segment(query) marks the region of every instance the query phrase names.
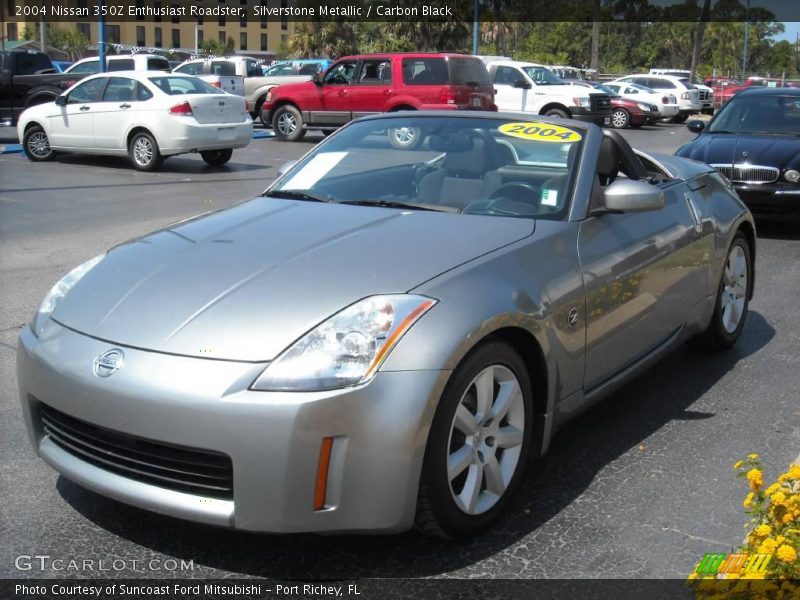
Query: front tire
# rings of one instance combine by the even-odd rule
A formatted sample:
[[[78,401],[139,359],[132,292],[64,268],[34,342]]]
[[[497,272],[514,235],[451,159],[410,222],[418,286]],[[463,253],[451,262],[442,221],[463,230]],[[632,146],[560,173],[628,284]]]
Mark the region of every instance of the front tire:
[[[402,150],[412,150],[417,148],[422,142],[422,134],[420,128],[403,126],[405,127],[389,128],[388,133],[390,143],[394,148]]]
[[[275,110],[272,120],[272,127],[276,137],[282,141],[300,141],[305,135],[306,131],[303,126],[303,121],[302,116],[299,110],[293,106],[289,105],[284,105]]]
[[[149,132],[137,132],[131,139],[129,145],[129,156],[133,165],[137,170],[149,172],[157,170],[162,164],[164,159],[161,155],[155,138]]]
[[[417,527],[429,534],[447,538],[462,538],[476,535],[489,527],[500,517],[522,476],[529,451],[533,421],[532,385],[524,362],[515,350],[502,341],[489,341],[472,352],[455,371],[442,396],[433,421],[425,454],[420,483],[416,520]]]
[[[557,108],[552,108],[544,113],[544,116],[566,119],[571,118],[568,112],[564,110]]]
[[[738,232],[734,238],[727,255],[718,291],[714,312],[709,326],[694,341],[697,346],[712,350],[724,350],[733,346],[740,336],[748,313],[752,282],[752,263],[750,246],[744,234]]]
[[[620,108],[616,108],[612,113],[611,118],[611,123],[612,127],[618,129],[622,129],[626,128],[630,126],[630,114],[625,110]]]
[[[233,150],[231,149],[221,149],[223,150],[201,151],[200,154],[203,160],[208,164],[214,166],[224,165],[231,159]]]
[[[48,136],[40,125],[35,125],[30,127],[25,131],[22,144],[24,152],[29,159],[33,161],[47,161],[52,160],[55,156],[55,151],[51,148]]]

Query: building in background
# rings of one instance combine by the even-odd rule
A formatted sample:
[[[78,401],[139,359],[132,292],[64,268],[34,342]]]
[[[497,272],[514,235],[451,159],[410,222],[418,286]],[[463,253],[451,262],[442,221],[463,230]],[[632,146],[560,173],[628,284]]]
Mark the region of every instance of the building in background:
[[[252,9],[254,3],[243,0],[224,0],[228,5],[241,4],[247,17],[242,18],[220,17],[195,19],[188,17],[138,17],[134,20],[124,21],[106,20],[106,43],[119,44],[125,49],[135,47],[168,51],[172,50],[184,54],[195,53],[195,43],[200,49],[206,39],[215,39],[224,47],[231,38],[235,52],[259,58],[274,58],[286,45],[296,23],[280,18],[254,17]],[[99,25],[96,21],[72,22],[49,21],[44,24],[46,28],[70,29],[80,31],[90,42],[88,54],[95,54],[99,37]],[[26,21],[14,22],[2,21],[0,32],[7,43],[21,40],[25,30],[31,32],[34,39],[39,39],[40,22],[32,17]],[[62,0],[63,5],[80,7],[89,5],[87,0]],[[286,0],[261,0],[261,6],[286,6]],[[8,15],[16,2],[9,0],[0,0],[4,5],[3,16]],[[146,4],[156,7],[174,5],[178,3],[167,1]]]

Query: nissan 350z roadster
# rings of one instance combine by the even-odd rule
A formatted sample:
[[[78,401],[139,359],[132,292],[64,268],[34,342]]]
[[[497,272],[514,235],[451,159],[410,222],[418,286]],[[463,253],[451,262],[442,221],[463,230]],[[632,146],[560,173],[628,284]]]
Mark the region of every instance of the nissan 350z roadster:
[[[26,427],[37,453],[59,473],[87,488],[129,504],[175,517],[244,530],[268,532],[397,532],[413,527],[448,538],[475,536],[500,518],[529,461],[542,455],[559,427],[688,340],[719,351],[734,345],[744,328],[754,283],[755,233],[753,218],[722,176],[699,161],[635,152],[619,134],[585,123],[520,114],[460,112],[398,113],[363,118],[343,127],[282,173],[263,195],[235,206],[182,221],[116,247],[73,269],[52,288],[19,338],[18,377]],[[394,143],[408,134],[422,140],[412,148]]]

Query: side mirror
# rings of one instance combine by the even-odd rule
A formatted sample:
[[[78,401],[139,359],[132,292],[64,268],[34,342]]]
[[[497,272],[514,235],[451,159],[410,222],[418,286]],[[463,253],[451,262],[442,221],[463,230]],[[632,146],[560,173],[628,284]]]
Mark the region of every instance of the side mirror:
[[[619,179],[607,186],[603,193],[603,212],[639,212],[659,210],[665,206],[665,199],[663,191],[657,187],[644,181],[625,179]]]
[[[323,85],[323,72],[317,72],[314,76],[312,80],[316,86],[321,86]]]
[[[57,106],[66,106],[67,102],[67,96],[65,95],[60,95],[55,97],[54,101]]]
[[[691,120],[686,123],[688,129],[692,132],[696,133],[700,133],[704,130],[705,126],[705,121],[699,120]]]
[[[532,86],[531,83],[523,79],[519,79],[514,82],[513,88],[525,89],[531,89]]]
[[[297,164],[297,160],[289,160],[282,164],[278,169],[278,176],[282,176]]]

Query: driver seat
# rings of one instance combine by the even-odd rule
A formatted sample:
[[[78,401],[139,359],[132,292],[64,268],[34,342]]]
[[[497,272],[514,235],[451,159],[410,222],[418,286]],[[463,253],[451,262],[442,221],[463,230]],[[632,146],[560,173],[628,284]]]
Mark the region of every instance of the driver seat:
[[[448,152],[444,158],[441,167],[435,171],[424,176],[419,183],[418,190],[420,199],[427,203],[444,205],[459,208],[463,208],[475,200],[482,198],[489,198],[492,192],[502,184],[502,175],[496,170],[487,171],[489,157],[483,138],[473,138],[471,150],[456,152]]]

